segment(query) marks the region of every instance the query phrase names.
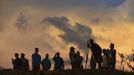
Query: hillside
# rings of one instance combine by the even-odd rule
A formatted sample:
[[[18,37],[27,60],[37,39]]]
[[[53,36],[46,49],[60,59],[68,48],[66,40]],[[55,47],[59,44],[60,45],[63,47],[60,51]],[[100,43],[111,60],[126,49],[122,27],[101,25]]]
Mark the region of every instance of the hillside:
[[[1,70],[0,73],[0,75],[134,75],[134,73],[130,73],[116,70],[82,70],[84,71],[76,70],[78,71],[74,70],[76,71],[69,70],[61,71],[56,71],[58,72],[54,71],[45,72],[41,71],[38,72],[26,71],[21,72],[23,71],[19,72],[21,71],[6,70]]]

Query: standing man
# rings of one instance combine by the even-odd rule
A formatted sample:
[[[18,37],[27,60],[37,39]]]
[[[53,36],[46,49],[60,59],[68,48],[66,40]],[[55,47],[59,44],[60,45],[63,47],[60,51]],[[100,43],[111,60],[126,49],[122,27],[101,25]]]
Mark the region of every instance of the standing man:
[[[90,66],[93,70],[93,67],[95,70],[96,66],[96,62],[98,65],[99,70],[101,67],[102,58],[101,53],[102,53],[101,48],[97,43],[95,43],[93,39],[90,39],[88,42],[88,48],[90,48],[92,52],[90,64]]]
[[[63,70],[64,68],[64,63],[63,58],[60,57],[60,53],[58,51],[53,58],[54,62],[55,62],[54,66],[54,70],[57,70],[55,71],[59,70]]]
[[[38,54],[39,50],[38,48],[35,48],[35,52],[36,53],[32,54],[32,70],[35,71],[39,71],[40,69],[41,60],[41,56]]]
[[[74,47],[70,47],[69,58],[70,58],[70,62],[72,69],[75,69],[76,67],[76,62],[77,64],[76,60],[76,56],[75,49]]]
[[[79,51],[77,51],[76,54],[76,63],[77,61],[76,65],[76,69],[83,69],[83,63],[82,65],[83,61],[83,57],[81,56]]]
[[[25,54],[23,53],[21,53],[21,62],[22,60],[21,70],[29,70],[29,62],[27,58],[25,58]]]
[[[43,71],[49,71],[49,70],[51,67],[51,62],[49,58],[49,54],[46,54],[46,56],[44,60],[43,58],[41,65],[42,63]]]
[[[109,57],[109,67],[113,69],[115,69],[116,61],[116,50],[114,48],[114,44],[112,43],[110,44]]]

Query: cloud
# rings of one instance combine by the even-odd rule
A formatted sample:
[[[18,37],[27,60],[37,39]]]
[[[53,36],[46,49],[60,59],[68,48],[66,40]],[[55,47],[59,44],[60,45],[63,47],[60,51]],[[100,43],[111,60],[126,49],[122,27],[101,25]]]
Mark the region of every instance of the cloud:
[[[25,0],[21,1],[16,0],[12,1],[9,3],[12,4],[14,6],[24,6],[22,5],[29,6],[37,6],[35,7],[39,6],[43,7],[47,7],[51,9],[57,9],[55,10],[60,9],[68,9],[77,7],[81,7],[82,5],[82,7],[95,8],[102,8],[106,7],[104,8],[108,7],[107,8],[111,7],[115,7],[119,6],[125,2],[127,0],[83,0],[85,1],[81,0]]]
[[[134,13],[133,15],[134,12],[133,7],[134,7],[133,3],[134,5],[134,0],[127,0],[126,4],[125,2],[124,5],[123,4],[120,8],[120,13],[122,13],[122,15],[120,19],[125,22],[128,22],[133,24],[134,22]]]
[[[16,24],[15,25],[20,32],[25,31],[27,30],[28,24],[28,20],[26,16],[22,11],[17,18],[16,20]]]
[[[63,31],[64,34],[59,35],[59,37],[63,39],[67,44],[70,43],[72,43],[78,45],[78,47],[82,49],[86,48],[86,43],[87,39],[92,38],[92,29],[88,27],[85,25],[79,23],[75,23],[74,25],[71,24],[69,19],[66,17],[48,17],[42,20],[42,24],[45,24],[46,27],[46,24],[52,25],[59,29],[59,30]]]
[[[100,18],[96,18],[94,19],[93,20],[92,18],[91,23],[95,24],[99,24],[101,21],[101,19]]]
[[[127,0],[104,0],[104,1],[106,5],[106,7],[114,7],[119,6],[125,2]]]
[[[96,7],[97,6],[98,7],[102,6],[109,7],[114,7],[119,6],[125,2],[127,0],[83,0],[85,1],[81,0],[54,0],[56,1],[50,0],[45,0],[44,2],[48,3],[47,2],[50,4],[52,3],[53,5],[60,4],[58,5],[68,6],[86,6],[93,7],[91,6]],[[53,4],[54,3],[56,4]],[[63,4],[64,4],[65,5],[63,5]]]
[[[127,50],[126,53],[127,53],[131,45],[133,46],[133,34],[129,34],[129,33],[133,33],[133,28],[134,28],[133,24],[134,20],[133,14],[134,0],[12,0],[14,1],[8,0],[1,0],[5,2],[1,2],[2,6],[0,8],[3,11],[0,11],[0,31],[5,31],[0,33],[1,35],[0,39],[1,41],[0,46],[3,47],[0,51],[4,51],[3,53],[1,52],[1,58],[6,57],[7,59],[0,62],[0,64],[5,65],[6,65],[8,60],[10,60],[10,57],[13,56],[12,53],[17,52],[26,52],[26,56],[27,54],[30,60],[31,59],[31,55],[33,51],[34,47],[39,47],[41,50],[42,55],[47,52],[53,55],[54,52],[58,51],[62,51],[63,57],[68,57],[68,52],[64,50],[69,50],[70,46],[75,44],[76,47],[76,45],[80,48],[85,48],[86,40],[92,37],[104,48],[108,48],[109,42],[115,42],[117,50],[122,52],[122,50]],[[28,10],[28,13],[24,12],[21,12],[24,10]],[[26,30],[26,33],[22,35],[20,32],[25,32]],[[56,17],[58,16],[67,16],[65,17]],[[125,40],[125,44],[122,42],[122,40]],[[40,24],[40,19],[42,22],[41,26]],[[72,24],[72,21],[77,22]],[[125,36],[130,36],[129,39]],[[57,16],[55,17],[49,17],[51,16]],[[45,16],[46,18],[42,20]],[[6,55],[4,54],[8,54],[8,56]],[[129,23],[132,22],[132,24]],[[17,13],[20,12],[19,14]],[[18,31],[15,30],[17,29]]]

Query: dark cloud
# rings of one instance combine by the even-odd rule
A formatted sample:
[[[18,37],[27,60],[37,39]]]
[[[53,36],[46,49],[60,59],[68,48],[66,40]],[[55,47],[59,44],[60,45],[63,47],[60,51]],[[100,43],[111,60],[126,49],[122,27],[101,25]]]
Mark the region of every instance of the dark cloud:
[[[52,25],[56,27],[60,30],[64,32],[64,34],[63,35],[59,35],[59,37],[63,39],[66,43],[73,43],[79,46],[79,48],[84,49],[82,48],[86,48],[86,40],[92,37],[92,32],[91,28],[90,28],[85,25],[83,25],[79,23],[75,23],[75,25],[71,25],[70,22],[70,20],[66,17],[48,17],[42,20],[43,25],[44,23],[46,27],[47,25],[46,24]]]
[[[54,9],[58,10],[56,9],[68,9],[76,7],[80,7],[83,6],[81,7],[85,6],[91,8],[89,7],[93,8],[97,8],[108,7],[115,7],[120,5],[124,3],[126,0],[83,0],[85,1],[81,0],[24,0],[22,1],[14,0],[14,3],[12,0],[12,5],[15,5],[13,4],[18,5],[33,6],[37,6],[46,7]]]
[[[106,6],[111,7],[115,6],[119,6],[125,2],[127,0],[105,0],[105,2]]]
[[[16,24],[15,25],[20,32],[27,30],[28,20],[26,16],[22,11],[17,18],[16,20]]]

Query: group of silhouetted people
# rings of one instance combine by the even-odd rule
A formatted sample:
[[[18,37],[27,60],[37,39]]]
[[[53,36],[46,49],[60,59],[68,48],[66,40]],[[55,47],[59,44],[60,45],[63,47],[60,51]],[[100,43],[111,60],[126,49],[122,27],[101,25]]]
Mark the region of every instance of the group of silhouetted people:
[[[74,47],[70,47],[69,58],[70,58],[70,62],[72,69],[82,69],[83,67],[82,63],[83,61],[83,57],[81,56],[79,51],[75,52],[75,48]]]
[[[107,69],[108,68],[115,69],[116,61],[116,50],[114,48],[114,44],[112,42],[110,45],[110,49],[103,49],[103,67]]]
[[[39,71],[40,70],[40,66],[41,64],[44,71],[49,71],[51,67],[51,62],[49,58],[49,54],[46,54],[46,57],[42,60],[41,61],[41,56],[38,54],[39,50],[38,48],[35,48],[35,53],[32,54],[32,71]],[[13,69],[16,70],[24,70],[22,71],[27,70],[29,70],[29,62],[27,58],[25,58],[25,54],[23,53],[21,53],[21,57],[20,58],[18,53],[15,53],[15,59],[12,59]],[[54,63],[55,62],[54,66],[54,70],[63,70],[64,68],[64,61],[62,57],[60,57],[60,53],[58,51],[53,58]]]
[[[90,63],[90,68],[92,69],[96,69],[96,65],[98,64],[98,68],[102,68],[109,69],[107,68],[115,69],[116,59],[116,50],[114,49],[114,45],[112,42],[110,45],[110,49],[105,49],[101,50],[103,49],[96,43],[95,43],[93,39],[90,39],[87,43],[87,48],[90,48],[92,53]],[[42,61],[41,58],[40,54],[38,54],[39,50],[39,48],[35,48],[35,53],[32,54],[32,71],[39,71],[41,69],[40,66],[41,65],[42,65],[42,69],[45,71],[49,71],[51,67],[51,62],[49,58],[49,54],[46,54],[45,58]],[[75,51],[75,48],[74,47],[70,47],[69,57],[70,59],[71,68],[74,69],[83,69],[83,62],[84,58],[81,56],[79,51]],[[29,62],[27,58],[26,58],[24,53],[21,53],[21,54],[20,58],[18,53],[15,53],[15,59],[12,59],[13,69],[16,70],[29,70]],[[64,61],[62,57],[60,56],[60,52],[58,52],[54,55],[53,59],[54,63],[54,70],[63,70],[64,68]]]
[[[109,69],[107,68],[114,69],[115,69],[116,61],[116,50],[114,49],[114,45],[112,42],[110,45],[110,49],[104,49],[102,50],[100,46],[96,43],[95,43],[93,39],[90,39],[87,44],[88,48],[90,48],[92,53],[91,57],[90,64],[91,69],[96,69],[96,62],[98,64],[98,68],[102,68]]]
[[[25,58],[25,54],[23,53],[21,53],[21,57],[19,59],[19,54],[17,53],[15,53],[15,59],[12,59],[12,64],[14,65],[13,68],[15,70],[29,70],[29,62],[27,58]]]

